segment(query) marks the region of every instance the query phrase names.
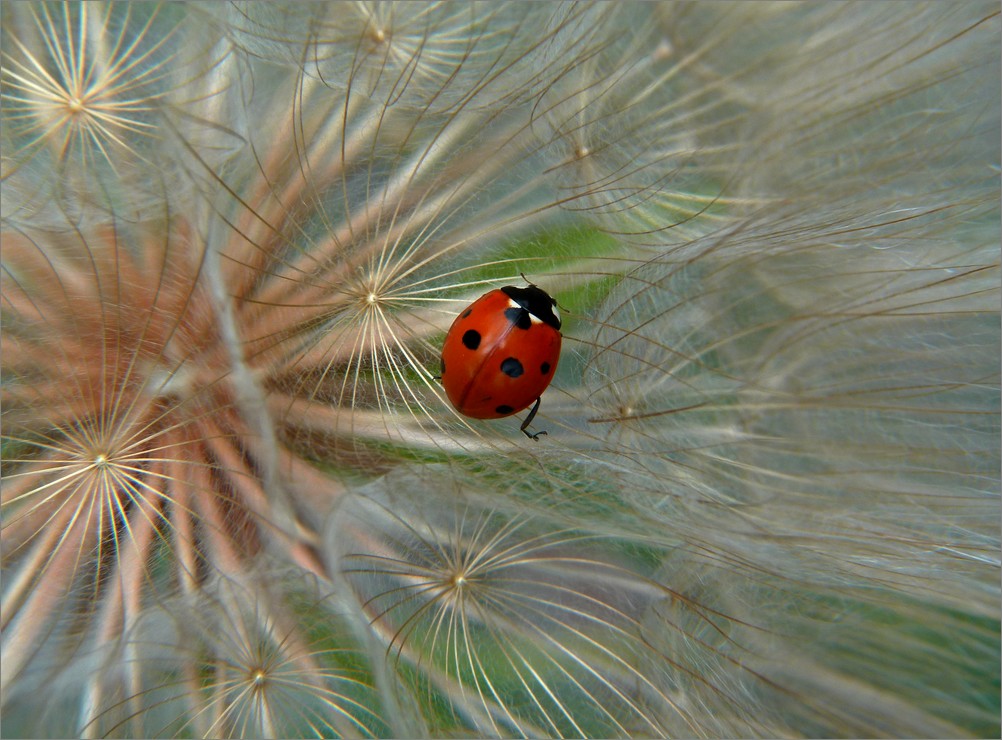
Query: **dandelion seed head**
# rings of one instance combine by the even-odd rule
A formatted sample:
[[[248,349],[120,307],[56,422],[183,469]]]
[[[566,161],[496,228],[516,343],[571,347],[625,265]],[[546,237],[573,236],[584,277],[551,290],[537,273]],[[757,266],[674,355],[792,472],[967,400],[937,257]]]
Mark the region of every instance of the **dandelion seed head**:
[[[145,118],[159,95],[156,90],[163,77],[162,67],[167,60],[155,62],[139,76],[124,73],[137,63],[149,63],[145,56],[155,52],[156,46],[132,58],[136,49],[122,39],[111,49],[101,48],[108,41],[100,35],[111,25],[111,11],[107,8],[92,17],[89,6],[80,6],[76,14],[67,6],[54,10],[45,5],[38,5],[26,10],[33,22],[34,31],[42,36],[48,53],[36,57],[21,40],[12,39],[13,51],[4,55],[7,88],[6,103],[14,108],[13,119],[19,122],[25,134],[35,134],[28,146],[40,146],[49,141],[59,145],[58,152],[62,159],[77,148],[86,162],[88,145],[108,158],[111,147],[118,145],[129,148],[122,136],[127,133],[146,134],[150,127]]]
[[[990,3],[927,3],[908,9],[863,4],[359,3],[3,5],[3,385],[3,713],[16,734],[83,736],[998,736],[999,184],[998,53],[1000,14]],[[450,407],[438,378],[442,337],[463,305],[523,275],[559,300],[565,351],[539,411],[550,435],[532,444],[514,420],[470,422]]]
[[[193,140],[201,144],[206,137],[194,134],[211,128],[200,115],[211,109],[222,85],[230,84],[216,72],[229,51],[212,27],[169,6],[131,6],[114,3],[37,3],[7,6],[3,12],[3,52],[0,61],[0,94],[5,110],[3,176],[8,195],[18,193],[15,199],[7,198],[6,219],[60,229],[58,213],[71,213],[78,222],[115,220],[109,213],[132,210],[131,216],[154,214],[162,209],[163,183],[169,180],[171,192],[180,193],[183,187],[174,152],[166,153],[176,132],[177,118],[185,119]],[[214,144],[203,152],[219,160],[232,153],[235,127],[225,133],[217,127]],[[212,37],[217,43],[204,45]]]
[[[657,61],[663,61],[672,56],[674,50],[670,40],[666,38],[662,38],[658,43],[653,53],[654,59]]]
[[[654,633],[666,629],[653,615],[663,613],[657,604],[676,603],[678,624],[699,641],[701,632],[715,629],[693,599],[683,603],[633,571],[626,561],[591,559],[609,543],[543,524],[544,515],[531,522],[486,506],[484,493],[454,488],[445,496],[435,492],[437,477],[410,470],[371,487],[367,498],[350,501],[329,532],[328,544],[381,641],[395,670],[418,669],[428,690],[462,696],[454,723],[496,733],[504,728],[559,733],[566,726],[586,735],[614,728],[663,735],[700,723],[682,695],[657,689],[661,671],[676,661],[666,656],[639,667],[633,653],[648,641],[643,635],[647,618]],[[718,659],[732,649],[726,638],[707,651]],[[598,634],[610,635],[611,640],[595,642]],[[710,691],[724,689],[715,682]]]

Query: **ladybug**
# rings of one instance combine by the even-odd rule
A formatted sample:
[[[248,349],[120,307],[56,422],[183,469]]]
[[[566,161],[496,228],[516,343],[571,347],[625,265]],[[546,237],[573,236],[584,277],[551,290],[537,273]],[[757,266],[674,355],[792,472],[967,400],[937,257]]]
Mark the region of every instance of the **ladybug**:
[[[544,431],[533,434],[526,430],[539,409],[542,393],[551,381],[558,363],[561,344],[561,321],[553,298],[536,285],[525,287],[506,286],[486,293],[461,312],[449,330],[443,346],[441,360],[441,380],[449,400],[459,412],[471,418],[486,419],[510,416],[535,403],[519,430],[535,441]]]

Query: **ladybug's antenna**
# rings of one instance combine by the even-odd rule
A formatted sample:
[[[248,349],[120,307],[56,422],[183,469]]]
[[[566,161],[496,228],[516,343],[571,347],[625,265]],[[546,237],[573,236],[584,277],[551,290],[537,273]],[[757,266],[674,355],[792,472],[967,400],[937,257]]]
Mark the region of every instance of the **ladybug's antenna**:
[[[525,276],[524,272],[520,272],[520,275],[525,282],[530,286],[532,287],[536,287],[534,283],[533,283]]]

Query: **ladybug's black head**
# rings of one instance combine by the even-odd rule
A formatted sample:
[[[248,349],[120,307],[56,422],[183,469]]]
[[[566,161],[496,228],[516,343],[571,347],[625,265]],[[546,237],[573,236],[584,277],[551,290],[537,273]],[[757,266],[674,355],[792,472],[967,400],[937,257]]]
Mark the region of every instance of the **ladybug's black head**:
[[[561,326],[561,320],[556,307],[556,302],[548,293],[532,284],[527,287],[504,286],[500,289],[522,309],[528,312],[533,318],[559,330]]]

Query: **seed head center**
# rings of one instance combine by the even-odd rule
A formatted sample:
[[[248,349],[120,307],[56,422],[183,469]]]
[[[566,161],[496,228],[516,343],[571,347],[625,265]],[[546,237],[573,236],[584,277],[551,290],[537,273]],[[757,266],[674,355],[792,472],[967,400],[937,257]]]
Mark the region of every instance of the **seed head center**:
[[[68,98],[66,104],[67,109],[70,114],[75,116],[85,112],[86,108],[85,103],[82,99],[74,95]]]

